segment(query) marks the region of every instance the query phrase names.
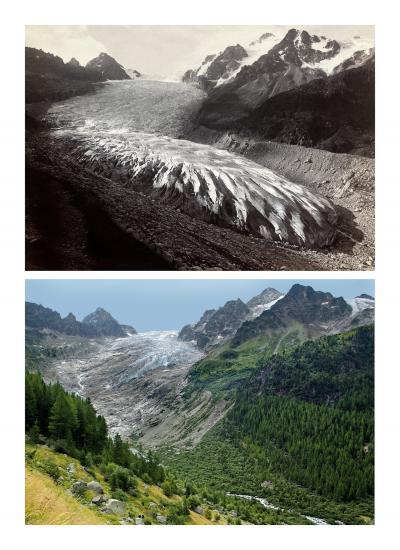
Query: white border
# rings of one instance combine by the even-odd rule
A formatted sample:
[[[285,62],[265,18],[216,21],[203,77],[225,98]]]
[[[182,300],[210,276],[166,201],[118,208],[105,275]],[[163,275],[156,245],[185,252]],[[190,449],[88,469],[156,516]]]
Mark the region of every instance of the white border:
[[[94,0],[58,2],[42,1],[32,2],[15,1],[5,5],[1,38],[2,99],[0,103],[2,114],[2,212],[1,217],[2,283],[0,287],[2,351],[2,393],[0,418],[2,439],[0,478],[2,496],[0,503],[1,536],[5,549],[27,547],[33,549],[84,547],[108,548],[112,547],[183,548],[236,548],[251,547],[326,549],[354,547],[366,549],[395,548],[397,536],[399,480],[398,407],[399,381],[398,277],[397,265],[398,238],[399,180],[398,176],[399,136],[398,19],[393,2],[337,1],[329,3],[314,0],[275,2],[249,0],[245,2],[205,0],[192,4],[176,0],[140,2]],[[128,527],[46,527],[24,526],[22,494],[23,448],[18,435],[23,429],[23,396],[22,392],[24,271],[23,262],[23,148],[23,50],[24,24],[257,24],[263,21],[268,25],[376,24],[378,121],[377,134],[377,259],[376,284],[377,308],[376,415],[377,437],[377,468],[376,525],[372,527],[281,527],[277,526],[208,528],[166,527],[135,529]],[[371,272],[268,272],[158,273],[136,272],[114,273],[104,272],[60,273],[42,272],[26,274],[30,278],[162,278],[374,278]]]

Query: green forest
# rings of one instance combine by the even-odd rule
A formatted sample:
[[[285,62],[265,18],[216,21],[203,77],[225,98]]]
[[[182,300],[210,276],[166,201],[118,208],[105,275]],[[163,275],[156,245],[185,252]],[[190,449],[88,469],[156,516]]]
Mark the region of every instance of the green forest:
[[[373,515],[374,473],[374,328],[368,325],[346,333],[314,339],[258,360],[257,366],[253,367],[251,377],[237,388],[233,406],[223,421],[207,434],[195,449],[165,459],[171,467],[199,483],[203,482],[215,487],[225,487],[233,492],[265,496],[273,502],[296,509],[308,510],[308,513],[358,523],[359,518]]]
[[[109,436],[105,418],[97,414],[89,399],[84,399],[74,394],[66,392],[59,383],[46,385],[40,374],[36,372],[27,372],[25,376],[25,413],[26,431],[30,441],[34,443],[44,442],[56,451],[64,453],[80,460],[82,464],[89,467],[95,464],[110,472],[115,478],[114,488],[135,491],[135,475],[160,485],[165,479],[164,468],[160,465],[157,457],[151,453],[147,453],[146,458],[131,452],[129,442],[124,442],[118,434],[113,438]]]

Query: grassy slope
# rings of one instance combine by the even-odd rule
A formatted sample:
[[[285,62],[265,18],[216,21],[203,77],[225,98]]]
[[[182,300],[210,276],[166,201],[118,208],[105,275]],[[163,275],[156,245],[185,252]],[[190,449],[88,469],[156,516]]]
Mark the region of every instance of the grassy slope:
[[[239,384],[250,376],[253,370],[275,353],[283,349],[287,349],[306,340],[304,329],[300,326],[294,325],[289,329],[284,331],[280,330],[250,339],[239,346],[233,347],[229,342],[211,353],[192,367],[189,373],[189,384],[185,392],[188,397],[197,390],[204,389],[211,391],[215,398],[231,398]]]
[[[95,478],[86,472],[78,461],[66,455],[55,452],[45,446],[39,445],[26,445],[27,462],[26,467],[26,523],[46,525],[120,524],[120,517],[101,513],[99,509],[90,503],[95,493],[88,491],[79,498],[71,495],[68,490],[74,481],[81,480],[88,482]],[[153,485],[146,485],[139,479],[138,494],[134,497],[129,496],[126,504],[127,512],[124,516],[134,518],[140,514],[144,514],[145,522],[158,524],[154,514],[168,515],[171,506],[181,503],[182,498],[177,495],[166,497],[160,487]],[[226,524],[226,519],[222,515],[217,522],[213,513],[211,521],[201,515],[191,511],[187,519],[187,524],[204,525]],[[56,465],[60,470],[62,481],[57,483],[44,471],[44,465],[49,461]],[[106,495],[111,495],[111,489],[98,470],[94,467],[93,472],[97,480],[103,487]],[[75,467],[75,472],[70,479],[66,471],[67,466],[72,463]],[[155,508],[149,508],[150,502],[155,503]]]
[[[63,488],[56,485],[54,481],[47,475],[26,465],[25,476],[26,489],[25,496],[25,512],[26,524],[45,525],[95,525],[107,523],[107,518],[88,508],[79,502],[73,497],[65,492]]]

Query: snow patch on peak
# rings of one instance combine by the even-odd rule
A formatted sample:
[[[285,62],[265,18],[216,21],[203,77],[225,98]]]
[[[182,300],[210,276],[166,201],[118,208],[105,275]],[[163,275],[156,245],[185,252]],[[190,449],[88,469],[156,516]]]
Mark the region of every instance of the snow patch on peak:
[[[352,308],[352,316],[356,315],[366,309],[370,308],[374,309],[375,307],[375,302],[373,299],[356,297],[357,298],[345,299],[345,300]]]

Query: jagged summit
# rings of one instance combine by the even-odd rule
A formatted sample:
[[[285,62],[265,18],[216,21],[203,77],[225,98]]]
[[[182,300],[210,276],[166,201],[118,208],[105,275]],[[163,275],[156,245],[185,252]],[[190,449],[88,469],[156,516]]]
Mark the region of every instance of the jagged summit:
[[[239,43],[233,46],[229,46],[223,51],[218,54],[211,54],[206,57],[198,69],[186,71],[182,79],[185,82],[196,82],[206,89],[218,84],[221,81],[228,79],[240,68],[242,60],[248,57],[248,53]]]
[[[272,306],[278,300],[284,295],[273,288],[268,288],[250,300],[246,304],[240,299],[227,301],[222,307],[216,310],[214,309],[205,311],[198,323],[191,325],[187,325],[180,331],[179,338],[185,341],[194,341],[200,349],[208,348],[220,344],[232,336],[245,320],[253,318]]]
[[[81,65],[79,61],[74,57],[72,57],[68,63],[68,65],[70,65],[76,67],[80,67]]]
[[[64,318],[57,312],[38,304],[27,302],[25,304],[26,327],[29,329],[42,330],[48,330],[70,335],[77,335],[85,337],[112,336],[121,337],[136,333],[135,329],[127,325],[120,325],[107,311],[100,307],[94,312],[85,317],[82,322],[78,321],[73,313],[70,313]]]
[[[88,315],[83,319],[82,323],[88,325],[95,327],[97,332],[102,335],[123,336],[125,335],[125,332],[117,321],[113,318],[111,314],[104,309],[99,306],[94,312]]]
[[[233,345],[239,345],[248,339],[272,331],[278,330],[284,332],[295,325],[300,325],[307,334],[311,337],[342,330],[346,326],[351,326],[353,310],[351,305],[341,297],[335,297],[329,292],[316,291],[310,286],[294,284],[286,295],[274,303],[271,308],[265,311],[255,319],[243,323],[232,340]]]
[[[129,80],[130,78],[122,65],[118,63],[115,59],[105,52],[101,52],[97,57],[91,60],[86,64],[86,68],[93,69],[100,73],[105,79],[110,80]]]

